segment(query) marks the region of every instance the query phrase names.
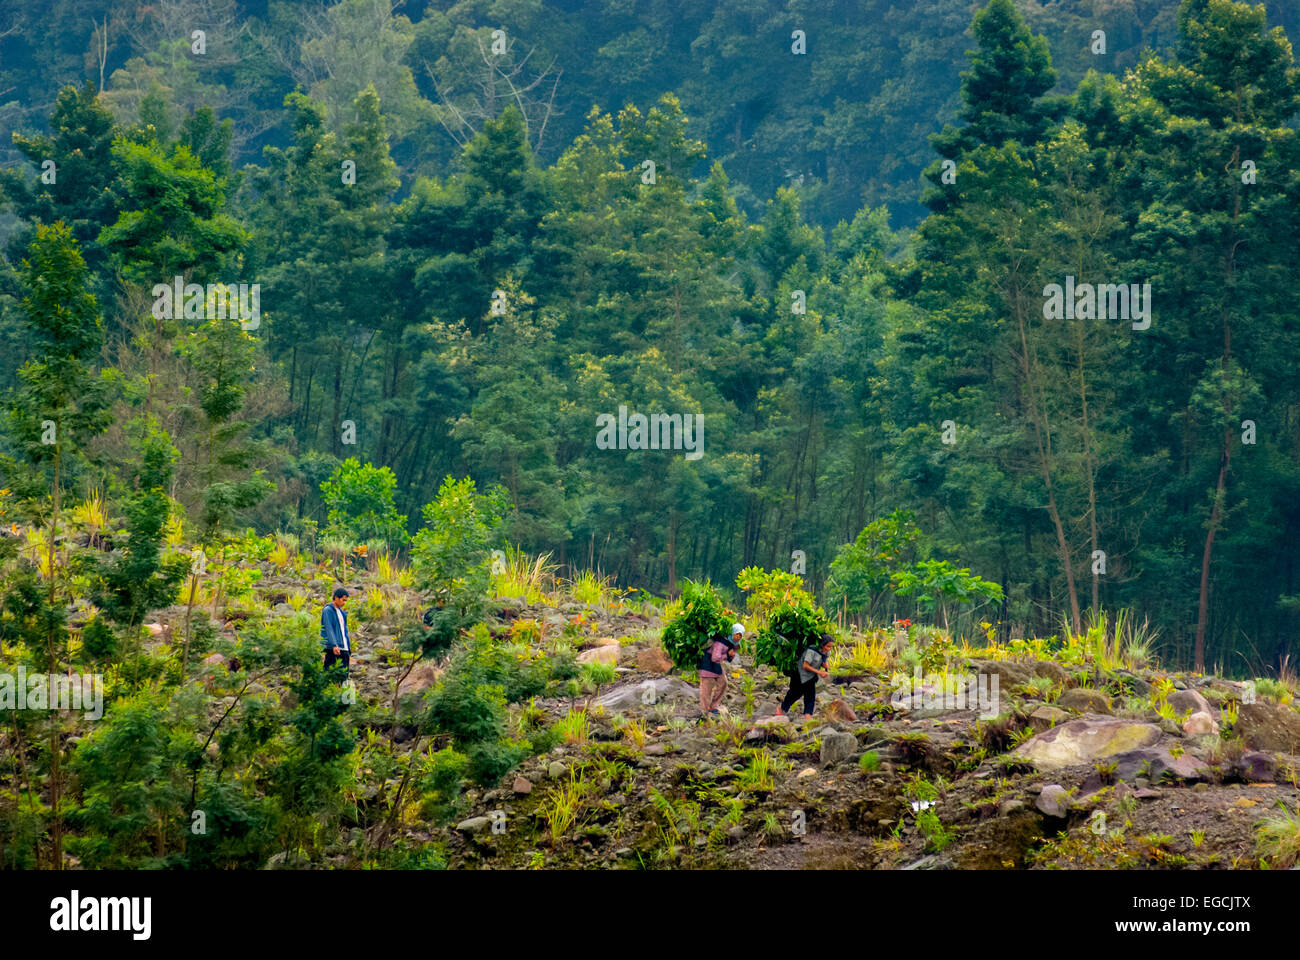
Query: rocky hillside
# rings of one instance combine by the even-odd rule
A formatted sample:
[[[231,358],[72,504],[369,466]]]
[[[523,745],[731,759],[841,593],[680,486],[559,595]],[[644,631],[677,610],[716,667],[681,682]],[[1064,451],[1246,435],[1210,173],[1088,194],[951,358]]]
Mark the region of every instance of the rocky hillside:
[[[562,595],[495,601],[488,624],[493,641],[538,657],[572,656],[574,663],[611,666],[509,707],[518,729],[552,730],[549,749],[525,758],[492,786],[463,785],[434,815],[395,769],[384,779],[375,764],[359,764],[359,809],[400,809],[387,825],[404,845],[437,849],[449,868],[554,868],[599,867],[961,869],[1118,867],[1223,869],[1294,865],[1299,834],[1300,718],[1286,684],[1250,684],[1138,666],[1103,665],[1077,651],[1052,657],[1041,642],[945,650],[946,672],[997,678],[997,711],[943,700],[938,674],[928,674],[913,703],[892,695],[903,649],[877,650],[885,661],[865,669],[846,644],[831,662],[832,677],[820,684],[816,715],[774,716],[787,682],[745,652],[733,667],[719,716],[701,720],[695,677],[674,670],[658,643],[663,604],[636,602],[602,588],[593,603]],[[396,647],[397,622],[414,595],[392,589],[392,611],[357,617],[356,722],[375,741],[392,743],[396,754],[434,750],[446,741],[419,724],[425,701],[443,681],[447,661],[411,663]],[[278,594],[294,589],[269,577],[262,596],[276,616],[299,617],[309,630],[319,607],[297,611]],[[218,651],[204,661],[217,694],[230,665]],[[358,818],[351,840],[376,829],[377,817]],[[214,717],[232,701],[229,689],[210,706]],[[352,863],[342,847],[321,866]],[[358,574],[359,599],[376,589]],[[940,632],[929,631],[930,644],[947,644]],[[271,683],[266,697],[290,696]]]

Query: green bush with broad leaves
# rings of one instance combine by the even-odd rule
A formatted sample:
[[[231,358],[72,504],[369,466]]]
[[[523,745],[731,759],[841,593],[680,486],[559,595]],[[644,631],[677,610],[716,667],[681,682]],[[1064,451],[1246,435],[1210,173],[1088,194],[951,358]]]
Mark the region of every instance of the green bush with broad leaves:
[[[388,467],[362,463],[356,458],[348,458],[338,465],[331,476],[319,486],[328,511],[328,534],[346,539],[354,544],[381,541],[393,548],[404,546],[409,538],[406,532],[407,517],[398,512],[395,505],[396,476]]]
[[[723,602],[716,589],[707,581],[702,583],[686,580],[682,585],[680,610],[667,624],[662,633],[661,644],[676,667],[687,669],[697,666],[700,657],[708,643],[717,636],[725,636],[731,626]]]
[[[958,568],[947,561],[935,560],[918,561],[910,570],[902,571],[896,575],[896,594],[913,597],[919,609],[928,614],[937,612],[944,626],[948,624],[950,610],[959,609],[966,603],[977,607],[983,603],[1000,601],[1004,595],[1000,585],[971,574],[969,568]]]
[[[756,643],[756,659],[758,663],[768,665],[783,673],[793,669],[807,647],[819,645],[820,634],[830,631],[830,624],[824,611],[806,598],[799,598],[791,602],[783,603],[773,611],[766,626],[758,631]]]

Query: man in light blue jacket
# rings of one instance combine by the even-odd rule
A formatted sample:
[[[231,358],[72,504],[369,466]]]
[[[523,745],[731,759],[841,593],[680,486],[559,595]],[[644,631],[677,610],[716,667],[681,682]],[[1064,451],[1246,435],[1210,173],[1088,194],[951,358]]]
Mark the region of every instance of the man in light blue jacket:
[[[335,589],[332,602],[324,606],[321,617],[321,643],[324,650],[324,666],[327,670],[336,663],[341,661],[345,675],[350,667],[351,639],[347,624],[347,615],[344,607],[349,596],[345,589],[341,587]]]

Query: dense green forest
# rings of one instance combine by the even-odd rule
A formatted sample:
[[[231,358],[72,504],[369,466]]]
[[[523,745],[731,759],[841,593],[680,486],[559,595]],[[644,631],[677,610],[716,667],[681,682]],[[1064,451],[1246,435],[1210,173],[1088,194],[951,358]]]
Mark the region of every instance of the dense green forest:
[[[1102,16],[996,2],[972,21],[966,5],[921,4],[899,19],[871,6],[604,4],[510,4],[405,7],[364,0],[325,5],[177,1],[139,7],[15,8],[0,15],[2,115],[15,130],[5,167],[0,324],[13,417],[4,435],[13,511],[40,514],[53,482],[73,501],[102,489],[117,510],[140,462],[137,424],[146,423],[179,452],[167,493],[208,544],[245,527],[310,536],[328,521],[321,485],[346,457],[389,468],[409,529],[448,473],[504,486],[512,505],[504,540],[662,593],[687,575],[729,582],[742,566],[786,567],[800,550],[811,582],[844,615],[862,611],[830,577],[835,552],[880,518],[910,512],[925,556],[950,559],[1003,586],[1002,636],[1050,632],[1097,609],[1131,607],[1158,627],[1165,655],[1237,669],[1277,664],[1300,626],[1296,276],[1298,75],[1285,31],[1296,11],[1220,3],[1128,5]],[[596,425],[618,414],[702,415],[702,453],[603,448]],[[180,284],[256,284],[253,322],[207,321],[200,301],[156,292]],[[57,398],[70,425],[49,457],[36,444],[51,349],[79,371]],[[80,331],[71,346],[39,311],[61,304]],[[1081,303],[1050,308],[1050,284]],[[893,212],[919,200],[924,219]],[[67,12],[68,30],[41,29]]]
[[[924,776],[965,778],[966,867],[1076,863],[1072,841],[1017,834],[995,858],[975,820],[1022,813],[1008,777],[1025,772],[1032,738],[1073,722],[1177,744],[1117,763],[1121,779],[1296,784],[1295,632],[1300,628],[1300,159],[1296,5],[1204,0],[1088,4],[701,2],[236,3],[231,0],[58,3],[0,9],[0,578],[0,866],[476,866],[473,841],[543,776],[561,782],[534,806],[535,830],[510,835],[512,865],[723,862],[726,845],[781,834],[773,793],[797,756],[834,766],[869,743],[855,775],[899,790],[862,822],[900,825],[853,862],[893,866],[953,844],[955,821],[906,816],[939,795]],[[890,669],[954,677],[966,668],[1004,679],[1007,708],[930,740],[887,695]],[[755,723],[804,648],[835,632],[843,641],[824,677],[841,685],[828,718],[852,728],[775,733]],[[1291,809],[1257,829],[1224,825],[1214,854],[1155,843],[1100,852],[1122,864],[1296,863],[1300,821]],[[729,719],[700,733],[629,680],[691,704],[700,655],[737,620],[749,674],[737,668]],[[673,752],[696,752],[733,795],[644,784],[626,824],[604,798]],[[105,683],[93,728],[49,703],[10,704],[13,671]],[[360,642],[349,683],[320,663],[327,601],[347,583]],[[1222,792],[1198,797],[1208,824],[1228,802]],[[766,840],[743,853],[776,866]]]

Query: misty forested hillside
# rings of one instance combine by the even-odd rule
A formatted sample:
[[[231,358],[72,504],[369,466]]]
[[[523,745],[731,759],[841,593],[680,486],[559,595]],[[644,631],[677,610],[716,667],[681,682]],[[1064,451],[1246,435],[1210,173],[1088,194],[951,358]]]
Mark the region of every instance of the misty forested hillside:
[[[835,633],[840,700],[866,753],[878,738],[899,767],[944,776],[975,772],[1033,736],[1113,712],[1128,737],[1205,737],[1174,779],[1292,783],[1300,599],[1300,73],[1294,53],[1300,6],[1211,0],[1073,3],[537,2],[0,3],[0,662],[38,674],[106,678],[102,724],[25,714],[4,731],[3,832],[9,865],[262,866],[273,852],[317,865],[461,865],[433,835],[520,769],[549,772],[548,750],[584,743],[602,691],[631,682],[621,647],[645,674],[695,674],[715,632],[750,623],[743,727],[715,732],[718,747],[766,751],[770,735],[750,736],[799,651],[782,645]],[[880,693],[890,670],[980,671],[1008,659],[1058,664],[1007,669],[1016,700],[960,742],[918,749]],[[320,661],[333,589],[350,587],[360,646],[352,684]],[[245,827],[186,849],[185,822],[197,803]],[[640,748],[679,720],[668,712],[633,727],[593,719]],[[1236,827],[1222,838],[1225,857],[1251,859],[1256,835]],[[1028,857],[1035,833],[1009,858],[1020,867],[1074,855],[1068,847]],[[820,756],[826,737],[807,727],[792,752]],[[744,826],[744,802],[712,827]],[[311,832],[315,796],[329,836]]]

